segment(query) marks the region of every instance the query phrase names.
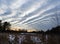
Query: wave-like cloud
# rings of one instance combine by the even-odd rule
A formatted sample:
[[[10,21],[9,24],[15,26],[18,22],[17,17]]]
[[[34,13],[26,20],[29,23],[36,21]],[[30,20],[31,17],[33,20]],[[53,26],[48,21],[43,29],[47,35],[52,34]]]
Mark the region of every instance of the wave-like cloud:
[[[25,29],[30,27],[31,28],[35,28],[39,30],[40,29],[46,29],[44,30],[49,29],[50,29],[55,26],[57,26],[57,22],[60,26],[60,12],[59,14],[60,10],[60,0],[0,0],[0,19],[1,19],[4,21],[2,22],[7,21],[12,23],[10,24],[17,26],[24,27]],[[56,15],[57,13],[57,17]]]

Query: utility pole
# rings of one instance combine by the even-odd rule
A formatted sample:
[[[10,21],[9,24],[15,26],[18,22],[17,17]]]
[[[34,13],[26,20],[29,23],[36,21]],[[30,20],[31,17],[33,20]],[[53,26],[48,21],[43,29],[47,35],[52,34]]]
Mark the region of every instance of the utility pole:
[[[55,15],[57,22],[57,26],[59,26],[58,17],[57,6],[56,8],[56,17]]]

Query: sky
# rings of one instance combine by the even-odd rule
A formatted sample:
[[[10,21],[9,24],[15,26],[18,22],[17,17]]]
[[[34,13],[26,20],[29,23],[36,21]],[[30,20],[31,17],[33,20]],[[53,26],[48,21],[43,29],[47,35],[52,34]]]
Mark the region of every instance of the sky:
[[[58,25],[60,25],[60,0],[0,0],[0,20],[4,21],[3,22],[7,21],[11,23],[13,25],[11,26],[20,27],[26,29],[31,29],[42,30],[47,31],[45,30],[50,29],[57,26]]]

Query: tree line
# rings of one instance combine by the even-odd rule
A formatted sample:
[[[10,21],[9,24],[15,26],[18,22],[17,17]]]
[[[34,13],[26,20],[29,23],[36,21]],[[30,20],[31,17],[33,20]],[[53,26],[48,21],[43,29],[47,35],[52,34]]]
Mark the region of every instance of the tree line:
[[[46,34],[53,34],[51,33],[56,34],[60,34],[60,26],[56,26],[58,27],[55,27],[50,30],[48,29],[46,32]]]
[[[56,26],[58,27],[55,27],[49,30],[48,28],[48,30],[44,32],[43,30],[39,31],[33,31],[30,33],[37,33],[48,34],[54,33],[55,34],[60,33],[60,26]],[[10,22],[3,22],[3,24],[1,19],[0,22],[0,32],[3,31],[9,31],[14,32],[14,31],[9,28],[11,28],[11,26]],[[22,29],[18,29],[19,31],[18,32],[26,32],[28,31],[24,29],[20,30]],[[16,32],[18,31],[15,31]]]

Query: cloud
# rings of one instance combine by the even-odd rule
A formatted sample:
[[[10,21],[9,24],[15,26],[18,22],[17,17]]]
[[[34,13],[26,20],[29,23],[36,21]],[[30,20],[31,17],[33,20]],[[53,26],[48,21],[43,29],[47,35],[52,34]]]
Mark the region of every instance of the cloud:
[[[26,0],[18,0],[16,1],[10,5],[10,8],[13,9],[19,9],[17,8],[22,7],[20,6],[26,2],[28,1]]]
[[[40,11],[37,12],[40,12],[36,14],[36,13],[32,16],[21,22],[22,23],[23,23],[31,19],[38,17],[43,13],[46,11],[47,11],[55,7],[56,6],[50,5],[52,6],[49,6],[45,8]]]
[[[34,28],[40,30],[40,29],[44,30],[45,28],[45,30],[50,29],[55,26],[57,26],[57,22],[56,15],[57,13],[58,23],[60,26],[60,12],[59,14],[60,10],[60,0],[0,0],[0,19],[3,19],[1,20],[11,22],[12,25],[19,26],[23,28],[24,26],[25,30],[27,28],[32,28],[30,29]],[[57,12],[56,13],[56,11],[57,11]]]
[[[38,17],[34,19],[29,22],[23,24],[35,23],[37,21],[39,21],[44,19],[48,20],[45,18],[53,17],[57,17],[55,16],[56,12],[51,12],[53,13],[44,14],[43,16],[39,17]],[[58,11],[57,13],[59,13]]]

